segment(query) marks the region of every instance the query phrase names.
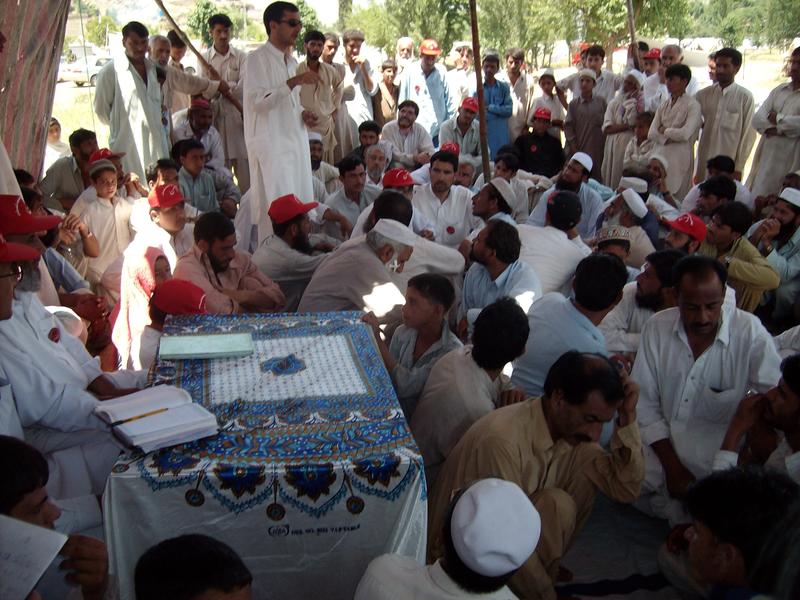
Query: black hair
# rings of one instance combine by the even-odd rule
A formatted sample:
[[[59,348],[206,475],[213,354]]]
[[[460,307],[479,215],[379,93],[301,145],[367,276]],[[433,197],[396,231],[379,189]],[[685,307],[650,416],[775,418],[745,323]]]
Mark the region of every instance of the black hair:
[[[232,28],[233,24],[232,21],[228,15],[223,13],[218,13],[213,15],[208,19],[207,23],[209,30],[213,29],[215,25],[221,25],[226,28]]]
[[[206,241],[210,246],[216,240],[222,240],[236,233],[234,223],[225,215],[217,211],[204,213],[197,219],[194,229],[194,241],[197,243],[201,241]]]
[[[324,44],[325,40],[325,35],[321,32],[317,30],[310,30],[305,33],[303,40],[304,44],[308,43],[312,41],[318,41]]]
[[[430,159],[429,163],[432,167],[434,163],[438,161],[447,163],[452,166],[454,171],[457,171],[459,159],[457,154],[453,152],[439,150],[432,155]]]
[[[302,213],[282,223],[278,223],[271,219],[271,223],[273,228],[273,232],[276,236],[281,237],[285,234],[292,225],[301,225],[306,217],[307,213]]]
[[[132,21],[123,26],[122,31],[121,31],[123,39],[129,37],[129,35],[134,34],[140,37],[145,39],[149,38],[149,32],[146,26],[141,23],[137,21]]]
[[[69,145],[72,147],[79,147],[83,143],[87,141],[96,141],[96,136],[95,132],[83,128],[79,128],[71,133],[68,139]]]
[[[173,30],[169,30],[166,35],[172,47],[181,48],[185,48],[186,45],[180,36]]]
[[[649,111],[643,111],[636,116],[635,121],[638,122],[640,121],[645,122],[650,125],[654,119],[654,113]]]
[[[355,170],[359,166],[364,166],[364,161],[357,156],[353,155],[347,155],[339,162],[338,167],[340,177],[343,177],[345,174]]]
[[[674,283],[673,274],[674,276],[674,268],[678,261],[686,256],[686,252],[679,249],[667,249],[659,251],[653,252],[646,257],[646,261],[655,272],[656,276],[662,287],[673,287]]]
[[[411,100],[405,100],[399,104],[397,108],[398,112],[402,109],[406,107],[412,107],[414,110],[416,116],[420,115],[419,114],[419,107],[417,103]]]
[[[148,182],[157,180],[159,170],[166,170],[173,169],[179,172],[180,168],[180,165],[172,159],[163,158],[155,161],[149,164],[146,171],[146,181]]]
[[[332,41],[336,42],[337,46],[340,44],[339,37],[337,33],[333,32],[325,32],[324,35],[326,41]]]
[[[397,221],[406,225],[410,224],[413,213],[413,207],[411,201],[403,194],[395,190],[385,190],[374,199],[373,206],[374,216],[376,222],[381,219],[388,219]]]
[[[574,291],[575,301],[589,311],[601,311],[610,308],[619,299],[623,286],[627,283],[628,273],[624,263],[616,256],[602,253],[586,256],[577,266],[574,277]]]
[[[352,28],[342,31],[342,39],[345,44],[349,41],[354,40],[359,40],[363,42],[365,38],[364,32],[359,29]]]
[[[585,403],[590,393],[594,391],[600,392],[607,405],[612,406],[620,402],[624,397],[623,382],[617,369],[608,357],[593,353],[586,353],[570,350],[561,355],[550,368],[544,382],[544,396],[549,397],[557,390],[561,390],[565,399],[569,404],[577,406]]]
[[[226,544],[209,536],[198,534],[189,534],[165,540],[148,549],[137,561],[134,576],[135,594],[136,600],[159,600],[167,598],[171,600],[191,600],[207,591],[214,590],[230,592],[251,584],[253,580],[251,573],[236,552]]]
[[[745,235],[752,224],[752,214],[749,208],[741,202],[727,202],[717,207],[712,215],[719,218],[721,225],[730,227],[733,232],[737,233],[741,236]]]
[[[413,288],[429,301],[441,305],[446,313],[453,305],[455,298],[455,291],[451,282],[445,277],[441,275],[433,273],[424,273],[413,277],[407,282],[407,287]]]
[[[485,228],[488,232],[485,239],[485,243],[487,247],[495,251],[495,255],[499,261],[505,264],[510,264],[518,260],[521,248],[521,242],[517,228],[504,221],[493,219],[486,223]]]
[[[650,48],[649,44],[643,41],[638,41],[637,44],[638,48],[640,52],[646,52],[650,50]]]
[[[361,123],[358,127],[358,133],[367,132],[372,132],[381,135],[381,129],[380,125],[376,122],[372,120],[368,120]]]
[[[270,33],[269,22],[277,22],[281,20],[285,12],[299,12],[298,8],[295,4],[281,0],[279,0],[268,5],[263,14],[263,21],[268,37]]]
[[[181,158],[186,156],[191,150],[199,149],[205,151],[205,147],[202,142],[194,138],[187,138],[187,139],[176,142],[176,146],[179,142],[181,145],[178,151]]]
[[[468,487],[458,491],[452,499],[445,515],[442,534],[443,546],[443,555],[441,565],[443,569],[452,580],[462,589],[471,594],[485,595],[500,590],[518,570],[516,569],[506,574],[495,577],[484,576],[470,569],[459,557],[452,539],[451,525],[452,517],[456,504]]]
[[[800,46],[794,48],[791,54],[791,56],[800,56]]]
[[[726,47],[719,50],[714,53],[714,61],[721,57],[730,59],[733,66],[736,67],[741,67],[743,60],[742,54],[738,50],[728,47]]]
[[[735,162],[731,157],[723,155],[719,155],[709,159],[706,164],[707,169],[714,169],[729,174],[733,174],[735,171]]]
[[[28,208],[31,212],[37,200],[43,200],[43,197],[41,193],[34,189],[26,187],[22,187],[20,191],[21,191],[23,200]]]
[[[525,54],[523,49],[517,47],[513,47],[506,50],[504,57],[507,60],[510,56],[515,60],[525,60]]]
[[[498,51],[494,49],[487,49],[484,53],[482,58],[482,62],[496,62],[499,68],[500,62],[500,56]]]
[[[785,474],[767,470],[759,466],[747,466],[714,472],[693,484],[687,491],[685,501],[686,507],[692,518],[706,526],[718,541],[735,546],[741,554],[749,575],[770,534],[780,519],[785,514],[800,491],[800,487]]]
[[[36,181],[32,174],[26,170],[14,168],[13,170],[15,178],[19,185],[22,186],[35,184]]]
[[[518,171],[520,163],[519,157],[514,154],[508,153],[503,153],[496,156],[495,163],[503,161],[508,169],[512,171]]]
[[[498,189],[490,181],[487,185],[489,190],[490,198],[495,200],[497,205],[497,209],[501,212],[511,215],[512,211],[511,207],[509,205]]]
[[[709,274],[715,273],[720,282],[724,290],[727,280],[727,271],[723,265],[718,261],[707,256],[694,254],[686,256],[678,261],[675,265],[673,272],[672,279],[674,287],[678,290],[684,277],[688,276],[695,280],[705,280]]]
[[[515,300],[507,297],[503,297],[483,308],[475,321],[472,337],[472,356],[476,364],[483,369],[490,370],[500,369],[524,353],[530,330],[527,315]]]
[[[736,196],[736,185],[732,179],[724,175],[716,175],[709,178],[699,184],[699,190],[701,193],[706,192],[713,194],[724,200],[733,201]]]
[[[800,354],[794,354],[787,357],[781,363],[781,367],[782,376],[787,385],[794,394],[800,395]]]
[[[748,579],[748,587],[763,594],[767,594],[775,600],[795,600],[800,597],[800,571],[796,568],[800,561],[800,497],[794,501],[778,524],[772,529],[772,533],[763,545],[756,563],[750,571]]]
[[[21,440],[10,436],[0,435],[0,471],[3,484],[0,488],[0,514],[8,515],[11,511],[26,495],[47,484],[49,477],[49,470],[47,462],[41,453],[32,446]]]
[[[497,156],[511,154],[519,158],[521,157],[520,151],[518,147],[513,144],[503,144],[497,151]]]
[[[586,50],[586,56],[600,56],[601,58],[605,58],[606,54],[602,46],[596,44],[589,46]]]
[[[397,64],[395,60],[390,58],[382,62],[381,67],[381,71],[383,71],[387,69],[397,69]]]
[[[625,253],[629,253],[631,245],[629,240],[625,239],[618,239],[608,239],[597,243],[597,248],[598,252],[607,252],[607,249],[612,246],[618,246],[624,249]]]
[[[665,72],[665,77],[668,79],[672,77],[677,77],[687,82],[691,80],[692,76],[691,71],[689,67],[681,63],[677,63],[669,66]]]

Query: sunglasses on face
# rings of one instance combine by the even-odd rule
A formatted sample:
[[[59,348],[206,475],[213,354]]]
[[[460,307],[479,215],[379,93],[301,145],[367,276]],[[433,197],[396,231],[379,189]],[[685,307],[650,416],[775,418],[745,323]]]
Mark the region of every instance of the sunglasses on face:
[[[292,27],[297,27],[301,25],[302,25],[302,21],[298,19],[286,19],[278,21],[281,23],[285,23]]]
[[[17,264],[11,265],[11,272],[7,274],[0,275],[0,279],[9,278],[14,278],[14,281],[19,282],[22,278],[23,274],[23,270],[21,266]]]

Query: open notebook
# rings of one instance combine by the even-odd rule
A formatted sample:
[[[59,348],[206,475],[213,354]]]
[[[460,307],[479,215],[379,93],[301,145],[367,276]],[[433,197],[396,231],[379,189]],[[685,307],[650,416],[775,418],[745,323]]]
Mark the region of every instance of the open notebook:
[[[184,390],[173,386],[162,385],[144,389],[135,393],[101,403],[94,411],[97,416],[112,427],[114,434],[128,446],[140,448],[143,452],[147,452],[192,441],[218,433],[218,425],[214,415],[198,404],[192,402],[191,396]]]

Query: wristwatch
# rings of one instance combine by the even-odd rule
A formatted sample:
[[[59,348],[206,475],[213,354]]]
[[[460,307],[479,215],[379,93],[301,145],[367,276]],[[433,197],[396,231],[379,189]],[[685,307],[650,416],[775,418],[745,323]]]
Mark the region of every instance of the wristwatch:
[[[723,261],[726,268],[726,269],[729,268],[730,263],[732,259],[732,257],[728,255],[727,257],[726,255]]]

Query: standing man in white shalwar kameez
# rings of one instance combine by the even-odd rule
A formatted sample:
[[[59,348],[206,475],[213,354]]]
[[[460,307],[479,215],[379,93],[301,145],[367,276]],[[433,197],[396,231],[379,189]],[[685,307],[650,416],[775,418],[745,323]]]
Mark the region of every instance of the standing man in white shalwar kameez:
[[[701,123],[701,108],[699,103],[685,92],[692,75],[689,67],[682,64],[670,65],[666,72],[667,84],[671,97],[664,101],[657,110],[649,131],[648,138],[655,141],[654,152],[661,155],[668,161],[670,167],[667,176],[667,188],[677,200],[681,201],[691,187],[692,175],[694,171],[694,153],[693,148]]]
[[[225,156],[225,166],[235,174],[240,191],[244,193],[250,188],[250,167],[248,163],[248,150],[245,143],[242,112],[227,98],[219,95],[211,102],[214,113],[214,124],[222,139]],[[223,14],[211,15],[208,21],[209,32],[213,40],[212,46],[205,51],[204,56],[211,66],[215,69],[221,80],[226,82],[233,97],[242,102],[243,71],[247,54],[229,45],[232,23],[229,17]],[[203,76],[211,79],[215,78],[202,63],[199,70]]]
[[[320,79],[315,70],[296,75],[298,62],[290,55],[302,26],[298,9],[294,4],[278,1],[269,5],[264,13],[264,22],[269,39],[266,43],[248,55],[245,64],[244,89],[244,117],[245,139],[250,160],[251,174],[253,223],[258,226],[260,240],[272,232],[267,212],[270,201],[287,194],[293,194],[305,200],[313,197],[311,165],[306,124],[312,127],[315,123],[314,113],[303,110],[300,100],[300,86],[306,84],[315,85]]]
[[[135,173],[141,181],[145,181],[146,166],[160,159],[169,157],[169,144],[165,127],[162,121],[162,93],[157,77],[155,63],[145,57],[148,50],[149,32],[140,22],[132,21],[122,28],[122,40],[125,51],[124,55],[109,62],[98,72],[95,92],[94,109],[100,121],[110,127],[109,147],[124,155],[123,166],[125,171]]]
[[[755,141],[756,133],[751,124],[754,108],[754,99],[751,92],[733,81],[742,64],[742,54],[733,48],[723,48],[715,53],[717,69],[716,80],[714,84],[699,91],[694,98],[700,103],[703,120],[702,132],[697,149],[697,160],[695,181],[700,182],[708,177],[706,166],[708,160],[719,155],[731,156],[735,163],[734,177],[737,181],[741,180],[743,171]]]
[[[776,87],[754,115],[752,125],[761,135],[747,183],[754,197],[765,195],[776,194],[781,190],[781,181],[786,174],[800,169],[800,46],[793,50],[790,58],[789,73],[791,80]]]

